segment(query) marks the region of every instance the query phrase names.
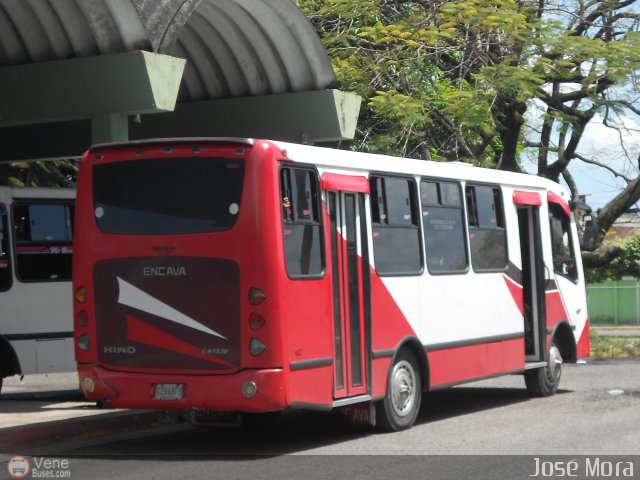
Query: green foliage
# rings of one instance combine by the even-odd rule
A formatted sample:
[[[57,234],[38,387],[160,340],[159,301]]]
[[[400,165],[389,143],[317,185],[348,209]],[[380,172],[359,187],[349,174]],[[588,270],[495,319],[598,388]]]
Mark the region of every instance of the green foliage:
[[[301,0],[299,4],[317,28],[333,61],[335,71],[342,88],[360,94],[364,99],[359,132],[352,148],[424,158],[467,160],[482,165],[498,165],[502,168],[518,169],[517,160],[524,147],[537,150],[531,157],[540,159],[539,174],[555,179],[575,155],[584,128],[572,128],[581,122],[588,121],[599,111],[627,111],[626,105],[608,93],[640,72],[640,42],[637,31],[640,18],[631,4],[602,0],[588,2],[497,0],[435,0],[429,1],[383,0]],[[525,111],[533,102],[549,106],[538,124],[523,131]],[[527,139],[524,132],[540,132],[545,124],[554,137],[550,145],[536,144],[538,133]],[[553,168],[548,167],[556,157],[560,160]]]
[[[592,329],[590,333],[591,356],[597,358],[609,358],[614,357],[618,358],[631,357],[636,357],[640,356],[640,337],[628,336],[608,336],[600,335]]]
[[[478,160],[470,149],[482,150],[489,161],[494,157],[493,146],[487,139],[491,121],[490,98],[480,101],[469,79],[457,78],[444,70],[453,68],[462,58],[461,51],[453,42],[457,32],[451,28],[450,16],[464,17],[469,21],[478,21],[481,29],[488,29],[490,22],[499,20],[500,27],[517,25],[517,19],[499,15],[497,19],[488,18],[496,14],[496,8],[472,11],[474,2],[469,2],[468,8],[451,8],[449,12],[438,10],[444,2],[363,2],[351,0],[305,0],[299,4],[316,25],[331,56],[336,74],[342,88],[359,94],[365,99],[358,135],[352,148],[422,158],[426,157],[459,159],[466,157]],[[469,20],[471,13],[476,16]]]
[[[625,277],[632,277],[640,280],[640,234],[637,234],[625,241],[619,242],[613,242],[609,245],[612,247],[616,246],[622,248],[622,253],[610,262],[606,266],[592,269],[587,269],[586,274],[587,282],[593,283],[608,280],[619,280]]]
[[[78,160],[52,160],[48,161],[10,162],[0,163],[0,185],[5,185],[27,187],[73,187],[76,181],[78,169]]]

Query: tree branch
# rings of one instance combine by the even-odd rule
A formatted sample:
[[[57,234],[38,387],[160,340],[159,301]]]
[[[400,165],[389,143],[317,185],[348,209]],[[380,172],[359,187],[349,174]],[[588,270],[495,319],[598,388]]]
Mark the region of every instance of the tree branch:
[[[625,212],[640,199],[640,176],[628,184],[626,188],[603,207],[598,210],[598,219],[599,227],[603,235],[609,230],[617,218]]]
[[[576,153],[574,157],[586,163],[600,167],[607,170],[615,176],[624,179],[627,183],[631,183],[632,179],[626,176],[607,165],[603,163],[588,158],[581,154]]]

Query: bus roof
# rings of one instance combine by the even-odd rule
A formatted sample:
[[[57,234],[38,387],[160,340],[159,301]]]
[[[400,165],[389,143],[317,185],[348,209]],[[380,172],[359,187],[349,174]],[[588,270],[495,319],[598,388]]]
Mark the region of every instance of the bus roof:
[[[533,174],[520,173],[477,167],[461,162],[439,162],[426,160],[412,159],[375,154],[356,152],[349,152],[320,147],[312,147],[282,142],[272,142],[279,148],[285,151],[290,160],[315,164],[325,168],[347,168],[355,174],[367,174],[368,172],[395,173],[410,175],[420,175],[445,179],[454,179],[531,188],[555,192],[568,202],[570,198],[566,189],[557,183],[545,178]]]
[[[159,138],[145,139],[122,142],[105,143],[92,145],[89,149],[89,151],[93,151],[106,148],[113,148],[130,147],[169,144],[176,144],[211,143],[233,143],[253,146],[256,142],[256,140],[251,138],[229,137],[177,137],[175,138]]]
[[[313,164],[326,168],[347,169],[354,173],[368,176],[368,172],[390,172],[411,175],[421,175],[439,178],[446,178],[530,188],[554,192],[569,203],[570,196],[566,189],[559,184],[548,179],[531,174],[511,172],[472,166],[463,162],[443,162],[397,157],[386,155],[348,151],[272,140],[236,137],[184,137],[180,138],[157,138],[113,143],[97,144],[90,147],[90,151],[108,148],[122,148],[151,145],[176,144],[232,143],[252,146],[260,142],[266,142],[283,151],[290,160]]]

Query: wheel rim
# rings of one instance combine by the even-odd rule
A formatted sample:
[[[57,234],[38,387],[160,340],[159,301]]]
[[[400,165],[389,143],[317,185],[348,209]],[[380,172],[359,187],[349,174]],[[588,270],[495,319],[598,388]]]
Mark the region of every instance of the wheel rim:
[[[552,385],[558,382],[561,376],[563,360],[560,352],[558,348],[553,344],[552,344],[549,351],[549,359],[548,366],[546,370],[548,380]]]
[[[393,369],[391,379],[391,398],[394,411],[399,417],[405,417],[411,413],[415,404],[417,397],[416,388],[416,381],[415,372],[412,365],[408,362],[404,360],[397,363]]]

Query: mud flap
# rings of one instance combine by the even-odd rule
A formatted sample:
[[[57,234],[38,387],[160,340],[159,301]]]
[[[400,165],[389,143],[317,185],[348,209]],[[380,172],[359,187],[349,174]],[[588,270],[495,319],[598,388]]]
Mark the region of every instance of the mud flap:
[[[376,410],[373,402],[365,402],[347,406],[340,409],[341,413],[346,417],[350,425],[357,426],[367,426],[372,428],[376,426]]]

